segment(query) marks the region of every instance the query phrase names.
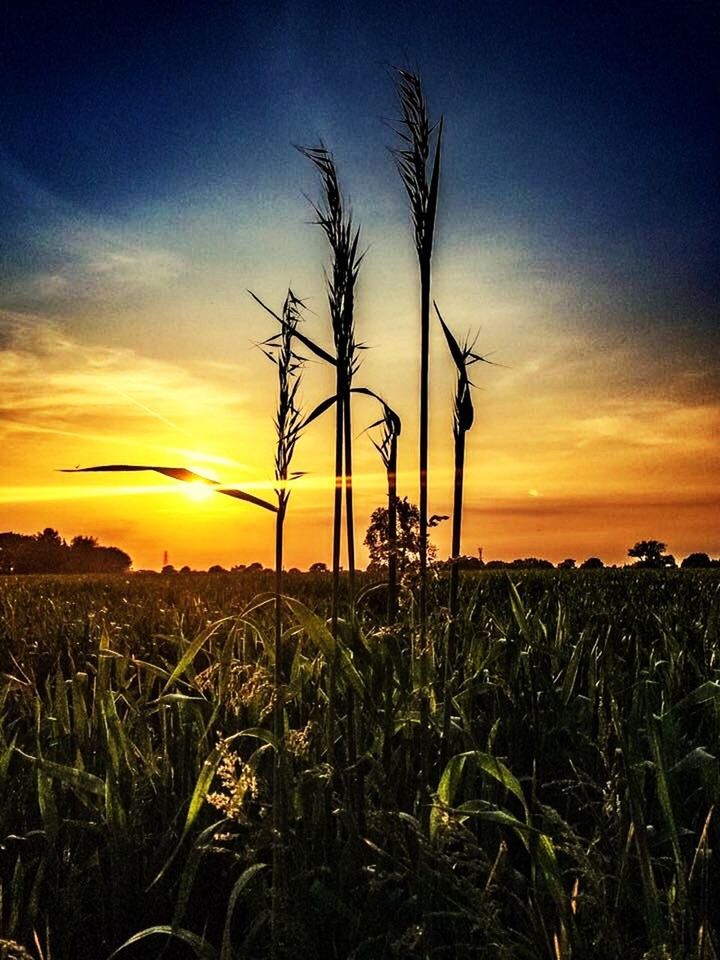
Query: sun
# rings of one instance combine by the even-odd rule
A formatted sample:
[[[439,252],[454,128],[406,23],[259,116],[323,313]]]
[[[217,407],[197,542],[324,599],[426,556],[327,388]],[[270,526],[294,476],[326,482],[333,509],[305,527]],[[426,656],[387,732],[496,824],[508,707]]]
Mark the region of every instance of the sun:
[[[195,481],[183,485],[182,490],[188,498],[194,501],[204,501],[210,498],[214,492],[213,486],[207,484],[201,481]]]

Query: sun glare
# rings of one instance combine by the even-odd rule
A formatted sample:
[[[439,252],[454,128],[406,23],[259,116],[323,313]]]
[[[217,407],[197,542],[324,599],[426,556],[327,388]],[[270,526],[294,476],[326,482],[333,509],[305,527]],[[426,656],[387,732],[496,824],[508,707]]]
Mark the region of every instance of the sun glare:
[[[184,483],[181,487],[182,491],[186,496],[195,501],[203,501],[209,499],[214,493],[214,487],[201,481],[196,481],[189,483]]]

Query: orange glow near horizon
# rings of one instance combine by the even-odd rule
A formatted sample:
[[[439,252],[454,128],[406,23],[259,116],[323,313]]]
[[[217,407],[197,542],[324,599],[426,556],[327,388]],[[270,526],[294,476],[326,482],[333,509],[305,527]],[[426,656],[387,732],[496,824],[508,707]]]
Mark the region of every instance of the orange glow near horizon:
[[[191,356],[160,358],[139,349],[84,343],[43,318],[9,317],[11,336],[0,356],[4,393],[0,405],[0,434],[4,467],[0,483],[0,529],[31,533],[52,525],[66,538],[87,533],[129,552],[136,568],[159,568],[165,550],[176,567],[272,561],[272,517],[254,506],[218,494],[210,485],[181,483],[151,474],[64,474],[58,468],[120,462],[184,466],[221,483],[274,497],[272,408],[275,398],[274,368],[253,350],[238,353],[237,364],[199,360]],[[708,385],[713,374],[693,357],[676,358],[670,372],[651,359],[642,361],[643,385],[638,382],[638,346],[610,341],[599,352],[581,330],[570,340],[560,332],[490,323],[483,337],[512,367],[483,368],[474,397],[476,417],[467,445],[463,551],[486,559],[542,556],[554,561],[598,555],[607,563],[624,562],[628,547],[640,538],[661,538],[678,558],[697,550],[719,555],[720,407]],[[333,412],[328,412],[299,441],[292,467],[308,473],[293,483],[286,532],[286,563],[303,568],[331,556]],[[357,381],[386,393],[403,418],[398,493],[417,501],[415,326],[411,313],[393,333],[404,346],[400,360],[386,350],[368,351]],[[451,400],[454,376],[441,339],[435,338],[432,357],[430,504],[432,513],[451,513],[452,479]],[[370,514],[386,497],[384,469],[363,428],[378,417],[374,401],[360,396],[354,403],[356,535],[361,566],[366,558],[362,542]],[[332,390],[330,375],[317,364],[308,364],[303,385],[304,406],[309,409]],[[450,524],[431,531],[440,556],[448,555]],[[380,345],[388,334],[376,319],[367,340]],[[458,310],[458,330],[468,313]]]

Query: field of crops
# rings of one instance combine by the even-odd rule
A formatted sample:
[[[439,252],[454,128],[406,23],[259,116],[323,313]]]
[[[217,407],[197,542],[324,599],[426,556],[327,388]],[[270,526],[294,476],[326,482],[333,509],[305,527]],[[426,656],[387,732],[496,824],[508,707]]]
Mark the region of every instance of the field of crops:
[[[384,588],[359,579],[355,616],[342,621],[337,645],[327,626],[331,588],[328,574],[287,577],[279,692],[274,684],[272,574],[103,577],[21,577],[0,579],[0,956],[63,959],[107,957],[135,934],[146,934],[120,951],[120,957],[315,958],[485,957],[490,958],[715,958],[718,954],[720,679],[720,578],[716,572],[604,570],[466,574],[451,662],[447,657],[447,581],[430,581],[428,649],[418,645],[411,591],[402,594],[402,615],[393,627],[386,626]],[[273,735],[272,714],[280,697],[282,738]]]

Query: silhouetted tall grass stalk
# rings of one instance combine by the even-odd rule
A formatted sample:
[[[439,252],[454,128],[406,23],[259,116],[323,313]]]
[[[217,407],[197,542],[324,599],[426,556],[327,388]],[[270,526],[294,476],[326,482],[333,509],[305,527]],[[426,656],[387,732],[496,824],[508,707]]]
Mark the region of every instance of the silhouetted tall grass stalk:
[[[420,77],[413,73],[398,69],[396,87],[402,114],[398,133],[405,144],[394,151],[396,164],[410,201],[420,279],[421,358],[419,430],[419,502],[420,524],[420,583],[419,614],[421,649],[425,648],[427,627],[428,494],[429,381],[429,346],[431,267],[438,195],[443,123],[442,118],[437,129],[430,123],[427,106]],[[428,168],[433,136],[435,140],[434,157],[429,177]]]
[[[354,314],[355,287],[362,255],[358,253],[359,229],[354,228],[351,214],[346,212],[333,157],[322,144],[315,148],[300,148],[300,152],[312,162],[320,173],[323,192],[321,204],[313,204],[317,219],[329,242],[333,256],[330,274],[327,278],[328,302],[335,349],[336,385],[336,487],[344,482],[346,497],[346,524],[348,563],[351,597],[353,592],[355,565],[353,492],[352,487],[352,440],[350,395],[353,378],[358,366],[358,350],[362,348],[355,341]],[[336,493],[335,517],[341,512],[341,501]]]
[[[469,377],[469,368],[476,362],[490,362],[475,352],[476,337],[471,343],[466,339],[462,345],[459,344],[444,321],[436,303],[434,303],[436,313],[443,330],[457,373],[457,379],[453,415],[454,459],[453,507],[452,520],[451,559],[456,560],[461,556],[461,538],[466,434],[473,425],[474,415],[471,393],[472,384]],[[459,565],[455,562],[451,567],[450,609],[451,621],[456,618],[458,610]]]
[[[275,476],[278,486],[275,491],[278,503],[275,534],[274,660],[273,681],[273,733],[275,741],[273,772],[273,870],[271,920],[273,935],[273,953],[277,954],[278,926],[283,894],[281,886],[285,876],[284,857],[284,845],[287,829],[283,678],[282,674],[283,646],[282,642],[283,628],[282,606],[283,600],[283,552],[284,524],[290,493],[288,483],[299,474],[290,474],[290,467],[297,441],[303,425],[301,413],[298,404],[298,393],[302,376],[302,362],[295,352],[293,343],[301,317],[302,302],[289,289],[280,316],[277,315],[253,294],[254,299],[280,323],[278,332],[260,344],[266,356],[278,367],[278,398],[274,424],[276,432]]]
[[[275,478],[279,485],[276,489],[278,508],[276,519],[275,558],[275,665],[274,678],[275,692],[274,733],[279,743],[282,733],[281,671],[282,659],[282,586],[284,522],[290,493],[287,485],[292,478],[289,471],[301,424],[301,414],[297,402],[301,376],[301,362],[293,350],[293,338],[301,318],[300,311],[302,304],[289,289],[283,308],[279,332],[261,345],[267,357],[278,367],[278,399],[275,421],[277,439],[275,459]]]
[[[358,365],[354,325],[354,305],[355,287],[362,255],[358,254],[359,230],[354,228],[351,213],[346,213],[333,157],[322,144],[314,148],[299,148],[301,153],[310,160],[319,171],[323,190],[323,198],[320,204],[313,204],[318,223],[325,233],[332,251],[331,271],[327,278],[327,293],[335,350],[336,387],[335,482],[333,522],[333,593],[331,615],[332,632],[336,640],[338,635],[340,559],[340,546],[342,523],[342,486],[344,481],[345,489],[346,527],[350,602],[353,603],[355,571],[354,520],[352,481],[352,443],[350,395],[353,377]],[[331,760],[334,748],[336,702],[337,662],[331,664],[328,718],[328,753]],[[352,694],[349,695],[348,721],[351,726],[354,709]],[[353,744],[354,738],[350,730],[349,740]]]
[[[387,535],[388,553],[388,570],[387,621],[389,626],[396,621],[398,588],[397,579],[398,560],[397,553],[397,466],[398,440],[401,430],[400,417],[383,401],[383,417],[371,425],[370,429],[379,426],[383,428],[380,443],[373,441],[386,469],[388,497],[388,524]]]
[[[456,367],[457,379],[453,413],[454,465],[449,610],[450,617],[444,661],[443,732],[441,762],[445,761],[450,722],[449,673],[454,667],[456,656],[457,621],[459,609],[459,589],[464,477],[466,434],[473,425],[474,417],[469,369],[476,362],[489,362],[474,351],[477,337],[471,342],[467,339],[460,345],[444,321],[436,302],[434,307],[445,336],[451,356]]]

